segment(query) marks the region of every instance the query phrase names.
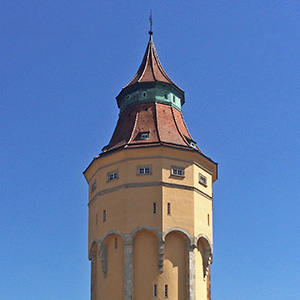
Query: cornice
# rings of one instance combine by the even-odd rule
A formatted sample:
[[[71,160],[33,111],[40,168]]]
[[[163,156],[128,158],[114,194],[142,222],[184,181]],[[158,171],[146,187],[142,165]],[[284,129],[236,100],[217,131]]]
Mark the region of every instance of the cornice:
[[[100,191],[94,196],[88,204],[88,206],[92,205],[96,200],[99,197],[105,194],[110,193],[124,189],[129,188],[140,188],[157,186],[164,187],[174,188],[197,192],[199,194],[212,201],[213,199],[212,197],[197,188],[193,186],[189,186],[180,184],[177,184],[160,181],[155,181],[157,182],[134,183],[128,183],[116,186],[112,188]]]

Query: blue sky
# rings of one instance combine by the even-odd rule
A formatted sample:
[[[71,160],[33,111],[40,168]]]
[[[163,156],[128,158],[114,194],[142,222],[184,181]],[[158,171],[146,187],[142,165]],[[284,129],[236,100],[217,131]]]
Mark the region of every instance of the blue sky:
[[[0,248],[0,299],[45,299],[50,300],[89,299],[90,267],[87,257],[87,187],[82,172],[111,137],[118,115],[115,97],[134,75],[142,59],[148,39],[149,9],[153,10],[154,42],[164,69],[176,84],[186,92],[186,103],[183,108],[183,113],[191,134],[205,154],[219,163],[219,178],[214,187],[214,261],[212,267],[212,300],[270,300],[300,299],[299,251],[300,247],[299,221],[300,203],[299,157],[300,135],[299,115],[300,41],[300,1],[253,0],[245,1],[113,1],[0,1],[0,167],[1,171]]]

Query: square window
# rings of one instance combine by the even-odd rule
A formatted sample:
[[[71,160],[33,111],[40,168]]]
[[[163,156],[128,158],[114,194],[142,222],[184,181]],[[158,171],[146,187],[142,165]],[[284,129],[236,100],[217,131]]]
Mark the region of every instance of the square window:
[[[118,170],[114,170],[116,171],[108,172],[107,175],[107,182],[117,179],[118,179]]]
[[[199,183],[204,186],[207,187],[207,177],[201,174],[199,174]]]
[[[180,177],[184,177],[185,173],[185,172],[184,168],[178,167],[172,167],[171,171],[171,175],[179,176]]]
[[[147,165],[149,166],[138,166],[137,169],[137,174],[140,175],[144,175],[151,174],[151,165]]]

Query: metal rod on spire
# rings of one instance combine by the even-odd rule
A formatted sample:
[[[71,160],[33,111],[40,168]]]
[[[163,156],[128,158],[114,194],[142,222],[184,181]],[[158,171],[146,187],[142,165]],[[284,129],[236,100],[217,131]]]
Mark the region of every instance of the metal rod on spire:
[[[152,16],[152,8],[150,11],[150,15],[149,19],[150,23],[150,29],[149,34],[152,35],[153,34],[152,27],[153,23]]]

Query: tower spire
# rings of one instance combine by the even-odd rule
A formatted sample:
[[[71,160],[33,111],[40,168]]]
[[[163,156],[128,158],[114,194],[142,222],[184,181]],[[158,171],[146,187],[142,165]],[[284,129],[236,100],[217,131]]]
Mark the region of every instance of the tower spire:
[[[153,34],[152,27],[153,23],[152,14],[152,10],[151,8],[150,13],[149,19],[150,25],[149,35],[152,36]]]

